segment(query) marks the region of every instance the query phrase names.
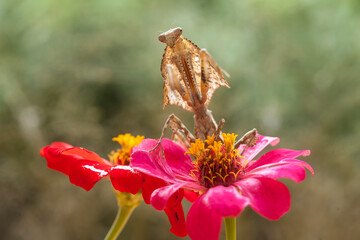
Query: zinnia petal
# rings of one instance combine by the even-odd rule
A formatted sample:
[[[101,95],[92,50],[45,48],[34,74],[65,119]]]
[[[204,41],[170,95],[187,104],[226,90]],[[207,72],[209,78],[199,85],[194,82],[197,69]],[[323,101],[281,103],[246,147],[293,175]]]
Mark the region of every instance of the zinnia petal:
[[[139,170],[143,173],[147,175],[162,179],[169,182],[174,180],[174,175],[171,169],[166,162],[163,155],[163,149],[161,145],[152,151],[144,150],[142,149],[147,149],[156,146],[157,140],[145,139],[135,148],[131,156],[130,166],[134,168],[135,170]]]
[[[163,210],[167,204],[169,200],[175,192],[177,192],[180,188],[184,186],[184,184],[174,184],[170,185],[157,189],[152,193],[150,201],[152,206],[156,209],[159,210]]]
[[[285,159],[292,159],[301,156],[306,156],[310,155],[310,151],[309,150],[305,150],[299,151],[288,149],[277,149],[270,151],[263,155],[256,161],[255,161],[245,170],[250,171],[252,171],[251,170],[266,164],[272,164],[277,163]],[[307,168],[311,171],[312,169],[309,165],[304,162],[302,163],[305,163]]]
[[[182,204],[181,206],[181,201],[183,197],[183,190],[177,190],[171,194],[166,197],[166,200],[163,199],[159,201],[161,205],[154,209],[162,208],[160,210],[164,210],[168,217],[170,223],[172,227],[171,227],[170,231],[176,235],[176,236],[183,237],[187,235],[185,224],[185,219]],[[152,198],[150,197],[155,190],[166,186],[166,183],[161,179],[150,176],[145,176],[145,181],[143,182],[142,193],[145,203],[150,204],[150,199],[158,203],[155,199],[159,196]]]
[[[186,221],[186,225],[189,237],[193,240],[218,240],[219,238],[222,222],[222,218],[216,211],[212,211],[211,205],[209,201],[209,197],[207,196],[207,192],[203,193],[193,204],[190,209],[188,213]]]
[[[50,169],[53,169],[61,172],[67,175],[68,175],[70,166],[73,160],[74,159],[70,157],[63,157],[61,153],[65,150],[71,148],[73,148],[73,146],[66,143],[60,142],[55,142],[50,145],[45,147],[40,150],[40,154],[47,160],[47,164]]]
[[[241,192],[244,196],[249,198],[249,203],[252,208],[262,216],[271,220],[275,220],[279,219],[282,215],[289,211],[291,201],[290,198],[290,194],[288,188],[282,183],[278,181],[268,178],[264,177],[251,177],[240,180],[234,184],[239,187]]]
[[[130,166],[134,169],[145,174],[146,175],[161,179],[169,183],[174,183],[178,184],[182,183],[186,183],[186,188],[190,190],[201,191],[207,190],[206,188],[200,185],[190,174],[191,158],[184,154],[185,152],[183,148],[177,144],[171,142],[171,140],[163,139],[165,143],[165,150],[162,146],[163,143],[153,150],[149,151],[155,147],[158,142],[157,140],[145,139],[138,146],[134,147],[134,150],[131,156]],[[168,164],[168,159],[164,158],[164,155],[170,159]],[[172,151],[172,147],[174,147],[175,151]],[[191,166],[192,170],[195,167]]]
[[[110,172],[110,177],[113,187],[117,190],[121,192],[125,192],[135,194],[141,189],[143,182],[143,178],[142,174],[136,171],[129,166],[122,165],[118,165],[118,166],[113,167]]]
[[[48,148],[52,148],[57,149],[61,152],[62,151],[69,148],[72,148],[73,146],[67,143],[61,142],[53,142],[51,145],[43,147],[44,148],[40,149],[40,154],[42,157],[46,157],[48,152]]]
[[[111,168],[111,167],[107,165],[101,164],[97,162],[85,160],[79,160],[81,161],[76,161],[71,164],[69,172],[69,176],[70,182],[74,184],[83,188],[88,191],[101,179],[106,176],[107,176]]]
[[[254,171],[254,173],[247,174],[247,175],[254,176],[262,176],[274,179],[283,178],[288,178],[298,183],[304,180],[306,176],[306,172],[304,168],[302,166],[290,164],[287,164],[283,165],[265,168],[258,171]]]
[[[74,147],[66,143],[60,142],[55,142],[48,146],[45,147],[40,150],[41,155],[46,158],[49,168],[59,171],[69,176],[70,182],[74,184],[83,188],[88,191],[101,179],[106,176],[107,176],[111,168],[112,164],[106,160],[103,159],[95,153],[87,150],[83,148]]]
[[[190,175],[190,171],[193,167],[191,164],[191,159],[189,156],[185,155],[185,151],[182,147],[168,139],[163,139],[163,142],[155,150],[149,151],[155,147],[158,142],[157,140],[149,139],[145,139],[139,145],[135,147],[131,156],[131,162],[130,164],[136,171],[137,169],[146,174],[155,177],[163,179],[169,182],[174,182],[176,177],[189,181],[195,181]]]
[[[187,234],[185,220],[184,212],[181,203],[173,207],[166,207],[164,210],[168,217],[169,221],[171,225],[170,232],[171,232],[177,236],[180,237],[185,237]]]
[[[247,160],[251,160],[267,146],[270,144],[273,146],[274,146],[280,142],[280,139],[276,137],[263,136],[259,134],[255,135],[259,138],[257,141],[255,146],[251,147],[247,147],[244,153],[243,152],[243,156],[245,156]],[[241,145],[239,148],[239,151],[242,152],[242,151],[245,147],[245,145]]]
[[[233,186],[224,187],[220,185],[209,189],[206,193],[208,200],[209,198],[209,203],[212,209],[216,211],[220,216],[227,217],[237,217],[241,212],[249,203],[249,199],[240,194],[237,188]]]
[[[171,227],[170,231],[174,234],[179,237],[185,237],[187,234],[186,228],[185,219],[183,208],[181,202],[183,198],[183,191],[181,188],[179,192],[178,190],[175,194],[174,193],[168,202],[164,210],[168,217],[170,223],[172,227]]]
[[[167,185],[165,181],[159,178],[151,177],[153,176],[144,175],[144,180],[142,190],[142,194],[144,201],[146,204],[150,204],[150,202],[151,194],[157,189]]]
[[[163,139],[161,144],[164,150],[164,152],[167,164],[170,166],[173,171],[175,175],[181,176],[183,180],[188,180],[192,181],[193,179],[190,175],[193,168],[192,161],[189,155],[185,154],[186,150],[183,147],[176,143],[168,139]]]
[[[97,162],[101,164],[106,164],[104,165],[112,166],[112,164],[108,161],[102,158],[94,152],[88,150],[84,148],[78,147],[73,147],[75,148],[70,148],[63,151],[62,154],[63,155],[65,156],[68,155],[74,158],[81,160],[88,160]]]
[[[198,197],[199,197],[199,193],[197,192],[186,190],[184,190],[184,196],[188,201],[192,203],[195,202]]]

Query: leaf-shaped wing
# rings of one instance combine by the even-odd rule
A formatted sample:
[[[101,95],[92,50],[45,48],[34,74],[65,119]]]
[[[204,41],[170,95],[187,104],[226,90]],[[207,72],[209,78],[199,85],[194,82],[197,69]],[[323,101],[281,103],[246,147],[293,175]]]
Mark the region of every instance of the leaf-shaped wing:
[[[207,106],[209,104],[214,92],[218,87],[223,86],[229,87],[222,74],[222,71],[211,57],[206,50],[200,50],[197,46],[187,39],[180,36],[173,46],[167,46],[164,53],[161,66],[161,70],[164,81],[164,101],[163,108],[170,104],[177,105],[188,111],[195,112],[197,111],[195,110],[203,105]]]

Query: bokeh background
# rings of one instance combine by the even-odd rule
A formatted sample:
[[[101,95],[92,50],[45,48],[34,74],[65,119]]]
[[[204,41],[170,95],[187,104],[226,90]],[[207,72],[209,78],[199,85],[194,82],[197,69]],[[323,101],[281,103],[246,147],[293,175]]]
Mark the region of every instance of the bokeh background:
[[[118,146],[110,139],[120,133],[140,134],[157,139],[168,115],[175,112],[191,130],[193,126],[192,115],[175,106],[162,110],[162,80],[159,67],[165,45],[156,40],[159,33],[173,27],[182,26],[185,36],[201,47],[207,49],[221,66],[232,75],[228,81],[231,89],[221,88],[215,94],[210,107],[216,119],[226,118],[225,131],[241,134],[255,127],[263,134],[281,137],[280,147],[311,150],[313,154],[305,159],[315,168],[316,176],[307,175],[307,179],[299,184],[284,180],[292,194],[292,208],[281,220],[273,222],[266,220],[247,208],[238,219],[238,239],[297,239],[317,240],[356,239],[360,236],[360,146],[360,3],[354,0],[296,0],[292,1],[270,0],[215,1],[111,0],[63,1],[43,0],[1,0],[0,8],[0,239],[103,239],[116,214],[117,205],[108,181],[102,181],[89,192],[70,184],[66,175],[47,169],[45,160],[39,156],[39,148],[54,141],[63,141],[95,151],[104,157]],[[142,204],[133,214],[120,239],[176,239],[168,230],[170,226],[164,213]]]

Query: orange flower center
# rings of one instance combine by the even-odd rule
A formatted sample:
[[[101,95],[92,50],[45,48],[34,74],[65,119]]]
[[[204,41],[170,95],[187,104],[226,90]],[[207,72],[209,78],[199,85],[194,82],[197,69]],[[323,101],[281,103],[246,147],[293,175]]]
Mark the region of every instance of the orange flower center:
[[[135,137],[130,134],[126,133],[128,134],[121,134],[116,137],[115,137],[111,140],[118,142],[121,146],[122,147],[116,150],[118,151],[112,151],[108,156],[110,160],[111,163],[121,165],[129,165],[130,163],[130,157],[132,150],[132,148],[140,144],[141,142],[144,138],[144,136],[139,136],[139,135]]]
[[[191,174],[197,180],[204,186],[208,188],[220,185],[228,186],[237,180],[241,176],[243,175],[245,166],[248,162],[246,158],[240,155],[239,150],[235,149],[234,146],[237,135],[233,134],[227,134],[223,133],[222,136],[224,141],[214,141],[214,136],[208,138],[204,141],[197,139],[194,144],[193,142],[187,153],[194,158],[193,164],[195,167]]]

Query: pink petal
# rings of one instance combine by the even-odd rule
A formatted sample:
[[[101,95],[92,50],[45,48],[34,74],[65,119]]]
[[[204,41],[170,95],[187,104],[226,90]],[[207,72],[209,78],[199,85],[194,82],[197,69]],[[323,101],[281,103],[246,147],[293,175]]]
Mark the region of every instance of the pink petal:
[[[150,201],[153,207],[158,210],[163,210],[166,206],[168,202],[172,195],[180,189],[185,184],[173,184],[171,185],[170,185],[157,189],[152,193]]]
[[[246,167],[246,171],[251,171],[251,170],[266,164],[270,164],[277,163],[285,159],[294,158],[301,156],[306,156],[310,155],[310,151],[308,150],[299,151],[288,149],[277,149],[270,151],[263,155],[256,161],[254,161],[247,169]],[[310,166],[308,165],[310,171],[312,170]]]
[[[164,150],[164,152],[167,164],[169,165],[176,176],[179,176],[185,180],[186,179],[192,181],[193,181],[193,179],[190,175],[193,168],[192,161],[189,155],[185,154],[186,150],[183,147],[176,143],[168,139],[163,139],[161,144]]]
[[[186,171],[183,173],[187,174],[191,172],[188,172],[193,168],[191,163],[192,159],[188,155],[184,153],[188,150],[185,149],[180,145],[176,143],[169,139],[163,138],[161,143],[161,147],[164,152],[167,162],[172,168],[181,169],[181,171]],[[149,151],[153,149],[158,143],[158,140],[150,139],[144,139],[139,145],[135,146],[132,150],[132,152],[141,151]]]
[[[201,185],[200,184],[198,181],[192,180],[193,182],[188,181],[188,182],[177,179],[177,183],[184,183],[184,184],[183,188],[189,190],[197,192],[202,192],[207,191],[207,188]]]
[[[287,165],[287,166],[294,165],[306,168],[314,175],[314,171],[310,165],[303,161],[295,159],[284,159],[280,161],[273,163],[263,165],[251,170],[246,172],[246,176],[255,174],[258,172],[268,168],[274,168],[272,167]]]
[[[280,162],[286,164],[291,164],[300,166],[304,167],[309,170],[312,174],[313,175],[314,175],[314,171],[312,167],[307,163],[303,161],[295,159],[285,159]]]
[[[222,222],[222,218],[216,211],[212,210],[206,191],[205,193],[198,198],[191,207],[188,213],[186,221],[186,225],[189,237],[193,240],[218,240],[219,238]]]
[[[121,192],[125,192],[135,194],[142,188],[143,181],[143,177],[142,174],[136,171],[129,166],[118,165],[118,166],[113,167],[110,172],[110,177],[113,187],[117,190]]]
[[[258,139],[255,146],[251,147],[247,147],[244,153],[242,155],[246,157],[246,159],[251,160],[259,153],[268,145],[270,144],[273,146],[274,146],[279,143],[280,139],[276,137],[263,136],[259,134],[257,134]],[[238,148],[241,154],[242,151],[245,147],[245,145],[241,145],[241,146]]]
[[[269,178],[261,177],[251,177],[240,180],[234,184],[239,187],[241,192],[245,197],[249,198],[249,203],[252,208],[262,216],[271,220],[276,220],[278,219],[289,210],[291,201],[289,191],[286,186],[282,183],[278,181]]]
[[[191,163],[191,159],[188,155],[184,155],[185,151],[181,146],[167,139],[163,139],[162,144],[158,146],[154,151],[148,151],[155,147],[158,141],[150,139],[145,139],[137,146],[133,148],[133,152],[131,156],[131,161],[130,165],[136,170],[145,174],[158,178],[160,178],[168,182],[186,181],[195,182],[195,180],[190,176],[191,170],[193,167]]]
[[[135,146],[132,148],[132,152],[141,151],[147,151],[151,150],[155,147],[158,142],[157,140],[153,139],[144,139],[139,145]]]
[[[101,164],[97,162],[85,160],[81,160],[83,161],[77,161],[72,164],[69,171],[69,176],[70,182],[74,184],[83,188],[88,191],[101,179],[106,176],[107,176],[111,168],[111,167],[107,165]]]
[[[291,179],[297,183],[302,181],[305,179],[306,175],[305,169],[301,166],[290,164],[286,164],[284,165],[280,165],[278,166],[265,168],[258,171],[254,171],[253,173],[250,173],[250,176],[262,176],[274,179],[283,178],[287,178]]]
[[[171,168],[167,164],[165,159],[163,156],[163,150],[161,145],[154,150],[150,152],[146,150],[139,150],[140,149],[146,149],[152,146],[155,146],[157,141],[153,140],[153,141],[146,139],[141,142],[142,143],[135,148],[139,149],[137,150],[135,149],[131,156],[130,166],[134,169],[147,175],[162,179],[169,182],[173,182],[175,177],[173,172]]]
[[[225,217],[237,217],[246,206],[248,205],[249,201],[247,198],[240,194],[236,187],[232,186],[225,187],[220,185],[209,189],[206,193],[208,200],[209,198],[209,203],[212,209],[217,212],[220,216]]]
[[[197,182],[199,181],[190,176],[190,169],[189,165],[191,160],[188,156],[184,157],[183,150],[178,144],[175,144],[169,140],[163,139],[166,149],[163,149],[161,144],[154,151],[147,151],[152,148],[159,142],[151,139],[145,139],[137,146],[133,148],[133,152],[131,155],[131,159],[130,166],[137,171],[141,172],[149,176],[161,179],[169,183],[175,183],[177,184],[186,183],[185,187],[190,190],[199,191],[207,190]],[[165,160],[164,155],[170,158]]]

